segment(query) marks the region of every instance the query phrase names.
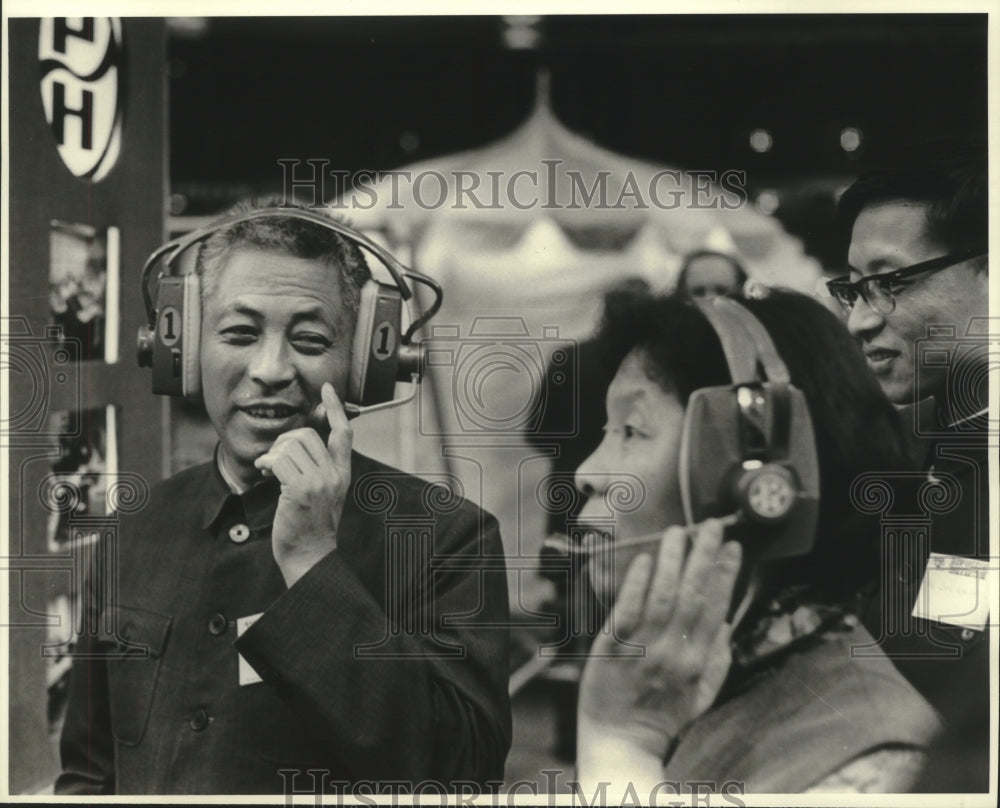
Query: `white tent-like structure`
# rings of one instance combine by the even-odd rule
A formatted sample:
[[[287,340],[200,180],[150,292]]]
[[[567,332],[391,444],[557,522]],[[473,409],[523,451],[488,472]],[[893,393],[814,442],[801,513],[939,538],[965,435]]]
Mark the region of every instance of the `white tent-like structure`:
[[[527,444],[524,432],[534,424],[546,364],[562,345],[589,337],[597,321],[603,292],[628,278],[642,278],[655,290],[671,290],[685,253],[708,246],[737,252],[753,281],[813,292],[821,269],[773,219],[757,212],[729,186],[712,183],[704,176],[643,162],[613,153],[568,130],[553,116],[543,86],[532,115],[509,136],[486,147],[414,164],[340,200],[338,206],[360,229],[377,232],[396,254],[444,286],[445,303],[422,338],[431,341],[427,377],[413,405],[359,419],[355,426],[358,448],[412,472],[433,476],[447,470],[458,476],[465,494],[499,517],[507,553],[512,557],[536,554],[543,538],[544,514],[537,493],[551,454]],[[567,368],[566,383],[573,384],[588,368]]]

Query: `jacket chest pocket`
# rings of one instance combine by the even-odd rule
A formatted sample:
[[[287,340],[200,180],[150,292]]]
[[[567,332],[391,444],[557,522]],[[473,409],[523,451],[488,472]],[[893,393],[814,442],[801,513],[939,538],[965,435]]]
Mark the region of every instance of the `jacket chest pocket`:
[[[109,609],[106,615],[116,630],[117,642],[106,646],[109,653],[107,664],[112,735],[125,746],[135,746],[141,741],[148,721],[162,657],[172,621],[171,617],[135,607],[117,606]]]

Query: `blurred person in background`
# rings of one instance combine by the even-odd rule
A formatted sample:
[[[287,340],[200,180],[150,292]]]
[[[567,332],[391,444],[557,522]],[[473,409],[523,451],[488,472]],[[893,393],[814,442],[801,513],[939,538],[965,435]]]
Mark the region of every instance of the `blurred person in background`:
[[[738,259],[729,254],[712,250],[699,250],[686,255],[678,277],[677,292],[682,295],[694,299],[708,299],[724,295],[737,295],[741,293],[748,278],[747,273]]]
[[[643,497],[635,508],[614,512],[614,536],[590,552],[590,575],[596,591],[614,606],[585,667],[579,702],[578,779],[588,797],[605,782],[617,793],[631,787],[642,802],[664,794],[727,786],[748,793],[820,791],[902,792],[912,787],[940,725],[935,713],[881,653],[855,659],[851,649],[874,642],[855,614],[879,570],[878,526],[849,505],[850,482],[867,470],[906,469],[910,462],[896,416],[837,317],[802,294],[772,291],[765,299],[719,299],[699,307],[683,299],[640,297],[608,314],[598,340],[616,373],[607,394],[607,422],[603,442],[577,471],[577,485],[587,500],[579,520],[601,526],[614,503],[614,489],[631,479],[641,482]],[[721,387],[723,400],[743,402],[755,385],[733,385],[731,369],[737,361],[749,367],[775,351],[803,397],[816,432],[800,431],[798,440],[814,441],[813,471],[818,470],[817,526],[813,535],[799,535],[789,525],[782,540],[803,543],[782,557],[773,552],[779,527],[740,520],[729,526],[715,518],[685,530],[688,491],[695,477],[726,481],[742,464],[708,454],[702,467],[688,465],[690,442],[709,438],[688,422],[695,397]],[[732,332],[724,339],[715,324],[726,306],[743,310],[726,315],[744,322],[749,312],[760,329],[752,347]],[[768,376],[779,375],[781,361],[769,360]],[[717,417],[705,429],[723,429]],[[742,419],[727,425],[742,430]]]

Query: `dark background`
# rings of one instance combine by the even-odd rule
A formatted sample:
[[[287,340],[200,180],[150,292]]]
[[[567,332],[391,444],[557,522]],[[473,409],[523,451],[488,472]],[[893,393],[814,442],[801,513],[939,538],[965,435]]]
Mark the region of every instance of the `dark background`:
[[[944,135],[987,131],[987,15],[909,15],[770,15],[554,16],[537,18],[535,47],[517,50],[504,44],[511,22],[499,17],[218,18],[173,22],[169,51],[171,205],[173,214],[213,213],[245,193],[280,189],[279,158],[326,158],[333,169],[349,171],[390,169],[422,159],[482,145],[511,131],[530,114],[539,66],[551,70],[551,105],[558,118],[573,130],[623,154],[684,168],[747,170],[750,191],[778,190],[781,203],[776,215],[821,258],[831,257],[822,233],[832,214],[834,194],[864,166],[886,159],[906,141]],[[761,155],[749,148],[749,133],[765,127],[773,137],[773,149]],[[849,153],[840,146],[840,131],[849,125],[863,131],[862,148]]]
[[[496,17],[208,19],[204,37],[171,40],[171,164],[177,180],[269,180],[278,157],[326,157],[343,169],[380,169],[481,144],[511,131],[531,110],[536,65],[551,68],[553,110],[567,126],[614,150],[655,161],[700,168],[746,167],[769,179],[805,173],[853,172],[856,161],[839,147],[839,130],[849,124],[865,131],[864,153],[876,156],[911,136],[983,129],[987,118],[986,15],[700,16],[546,17],[538,23],[541,39],[538,51],[512,51],[502,44],[503,21]],[[746,135],[757,126],[770,130],[776,143],[770,154],[754,155]],[[416,134],[418,145],[409,150],[399,141],[405,132]]]
[[[505,34],[515,24],[502,17],[389,17],[219,18],[172,21],[169,54],[171,213],[185,215],[215,213],[243,195],[281,190],[280,158],[327,158],[331,169],[351,172],[390,169],[420,160],[486,144],[509,133],[531,113],[539,67],[551,72],[551,107],[563,124],[612,150],[658,163],[692,169],[746,170],[751,196],[768,189],[778,194],[777,218],[828,268],[842,258],[832,231],[836,194],[863,168],[888,159],[906,142],[941,136],[986,132],[988,71],[986,14],[910,15],[670,15],[538,17],[533,27],[537,39],[529,49],[512,49]],[[758,127],[770,131],[774,146],[765,154],[750,148],[749,133]],[[839,143],[845,126],[862,130],[861,148],[847,153]]]

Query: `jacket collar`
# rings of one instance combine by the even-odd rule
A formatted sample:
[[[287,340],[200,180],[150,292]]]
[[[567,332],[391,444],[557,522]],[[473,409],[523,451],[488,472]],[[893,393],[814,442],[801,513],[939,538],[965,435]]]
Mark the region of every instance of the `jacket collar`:
[[[202,526],[207,530],[218,520],[226,507],[239,507],[241,512],[240,518],[253,530],[259,530],[272,525],[280,491],[280,482],[272,477],[263,480],[241,494],[234,494],[220,473],[217,459],[218,445],[211,462],[206,465],[202,502]],[[345,502],[353,502],[355,483],[373,463],[367,458],[352,450],[351,461],[351,483]],[[345,506],[344,518],[351,517],[348,524],[353,525],[353,509]]]
[[[201,498],[202,506],[202,526],[206,528],[210,527],[220,514],[224,505],[233,494],[219,471],[217,459],[218,447],[217,445],[211,462],[206,465],[206,472],[203,493]]]
[[[240,514],[238,518],[242,520],[253,530],[261,529],[272,523],[280,490],[280,484],[274,477],[265,479],[240,494],[234,493],[220,472],[218,461],[218,445],[211,461],[208,465],[204,491],[202,498],[202,526],[207,529],[213,525],[227,508],[239,508]]]

